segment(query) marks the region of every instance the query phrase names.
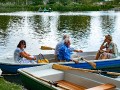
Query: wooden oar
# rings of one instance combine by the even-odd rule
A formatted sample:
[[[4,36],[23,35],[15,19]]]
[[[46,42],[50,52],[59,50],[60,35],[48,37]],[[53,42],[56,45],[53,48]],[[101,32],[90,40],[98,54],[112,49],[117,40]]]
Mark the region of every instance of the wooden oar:
[[[45,82],[51,85],[53,85],[57,87],[59,87],[65,90],[70,90],[68,88],[62,87],[64,86],[57,84],[59,83],[53,82],[52,82],[48,80],[38,77],[34,76],[34,75],[23,70],[22,71],[31,76],[37,79]]]
[[[61,65],[57,64],[53,64],[52,68],[54,69],[61,70],[78,70],[86,72],[99,73],[107,74],[112,75],[120,76],[120,73],[114,72],[105,71],[97,70],[84,69],[80,68],[75,68],[68,66]]]
[[[54,50],[56,49],[51,47],[45,46],[41,46],[41,49],[44,50]]]
[[[83,60],[89,64],[95,69],[96,69],[96,63],[92,62],[90,62],[87,60],[83,58],[80,59]]]

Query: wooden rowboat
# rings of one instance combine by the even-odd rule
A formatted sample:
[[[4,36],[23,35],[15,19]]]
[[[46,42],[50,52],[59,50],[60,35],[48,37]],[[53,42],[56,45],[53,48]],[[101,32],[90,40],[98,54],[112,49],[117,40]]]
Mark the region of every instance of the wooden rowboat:
[[[89,72],[85,71],[87,70],[79,69],[80,70],[73,68],[69,68],[66,66],[65,66],[61,65],[61,66],[53,64],[49,64],[47,65],[39,66],[26,68],[18,69],[19,74],[20,73],[23,84],[29,89],[32,90],[64,90],[120,90],[120,81],[115,80],[111,78],[101,75]],[[58,67],[60,69],[60,68],[62,69],[61,70],[58,70]],[[62,66],[63,66],[64,67],[62,68],[61,67]]]
[[[96,63],[96,69],[98,69],[110,71],[120,72],[120,57],[115,58],[111,59],[101,60],[94,60],[96,54],[95,50],[94,52],[87,52],[79,53],[75,53],[73,56],[74,59],[78,58],[78,56],[80,56],[87,60],[87,61]],[[12,57],[9,57],[2,60],[1,58],[0,63],[0,67],[3,72],[16,73],[18,72],[16,71],[20,68],[30,67],[37,66],[45,65],[45,63],[33,64],[22,64],[16,63]],[[85,61],[81,60],[80,60],[78,64],[76,64],[73,62],[58,62],[58,61],[54,59],[54,54],[44,54],[44,57],[48,59],[49,61],[49,63],[56,63],[64,65],[73,67],[78,68],[94,69],[90,64]],[[37,60],[39,59],[38,55],[35,56],[37,56]]]

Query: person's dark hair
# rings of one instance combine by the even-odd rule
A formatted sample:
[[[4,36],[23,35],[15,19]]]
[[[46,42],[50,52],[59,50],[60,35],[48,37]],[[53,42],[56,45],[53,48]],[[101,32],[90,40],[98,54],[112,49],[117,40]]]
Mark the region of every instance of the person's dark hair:
[[[24,44],[26,49],[26,44],[25,40],[21,40],[17,46],[19,49],[23,43]]]

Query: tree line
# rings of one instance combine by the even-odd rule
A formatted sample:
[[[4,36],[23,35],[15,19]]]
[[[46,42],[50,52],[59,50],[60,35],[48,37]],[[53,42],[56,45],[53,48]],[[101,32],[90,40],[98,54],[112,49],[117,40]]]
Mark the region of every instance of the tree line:
[[[120,7],[120,0],[0,0],[0,4],[1,8],[0,7],[0,12],[21,11],[21,10],[24,11],[24,10],[27,11],[39,11],[39,9],[43,9],[42,10],[51,8],[52,11],[96,11],[105,10],[109,10],[113,8]]]
[[[68,5],[72,3],[83,4],[93,4],[99,2],[97,3],[102,2],[107,2],[107,1],[113,4],[119,4],[120,2],[119,0],[0,0],[0,3],[5,4],[9,3],[7,4],[21,5],[43,5],[50,4],[54,4],[58,3],[64,5]]]

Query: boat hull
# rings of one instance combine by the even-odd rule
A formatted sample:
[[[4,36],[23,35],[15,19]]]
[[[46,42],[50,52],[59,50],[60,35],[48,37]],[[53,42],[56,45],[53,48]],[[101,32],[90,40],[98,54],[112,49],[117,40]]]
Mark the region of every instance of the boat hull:
[[[113,60],[109,61],[103,61],[95,62],[97,67],[95,68],[98,70],[105,70],[115,72],[120,72],[120,60]],[[45,64],[10,64],[2,63],[1,62],[0,67],[3,72],[12,73],[17,73],[17,70],[20,68],[26,68],[27,67],[40,66]],[[73,62],[69,63],[65,62],[67,63],[57,63],[60,64],[73,67],[78,68],[93,69],[94,69],[91,65],[86,62],[80,62],[79,64],[71,63]]]
[[[85,58],[87,60],[91,62],[97,63],[96,64],[96,69],[99,70],[105,70],[115,72],[120,72],[120,58],[109,59],[105,60],[95,60],[91,58],[91,57],[95,58],[92,56],[95,56],[95,52],[83,52],[85,53],[80,53],[80,56]],[[31,67],[36,66],[40,66],[45,64],[26,64],[10,63],[6,63],[0,62],[0,67],[3,72],[16,73],[18,72],[16,71],[20,68]],[[54,54],[45,54],[44,57],[48,59],[50,63],[56,63],[64,65],[73,67],[78,68],[93,69],[94,69],[90,64],[84,61],[82,61],[80,60],[78,64],[76,64],[73,62],[59,62],[55,60],[54,59]],[[88,60],[91,59],[93,60]]]
[[[96,62],[96,69],[101,70],[115,71],[116,73],[116,71],[119,72],[120,72],[120,60],[118,59],[116,60],[105,60],[101,61],[103,60],[99,61],[94,61],[95,64]],[[78,68],[93,69],[94,69],[91,65],[85,62],[86,63],[78,63],[80,64],[71,63],[67,64],[69,63],[64,64],[64,65],[73,67]]]
[[[20,74],[21,79],[25,87],[27,87],[27,89],[32,90],[57,90],[44,84],[36,81],[33,79],[26,76],[27,75]]]
[[[0,67],[3,72],[8,73],[17,73],[17,70],[21,68],[23,68],[30,67],[44,65],[42,64],[10,64],[2,63],[4,64],[0,64]]]
[[[63,80],[65,80],[69,82],[74,83],[73,85],[76,84],[76,85],[80,85],[88,89],[89,88],[90,88],[101,85],[101,84],[110,83],[115,85],[116,87],[117,88],[113,90],[119,90],[120,88],[119,84],[120,82],[120,81],[115,80],[111,78],[105,76],[92,73],[81,71],[73,70],[61,71],[59,70],[55,71],[52,69],[48,69],[54,67],[49,65],[51,64],[48,65],[46,67],[46,65],[34,67],[28,68],[18,69],[19,74],[20,73],[22,81],[25,86],[26,87],[30,90],[59,90],[59,86],[57,87],[47,82],[45,82],[45,80],[50,81],[56,82],[62,79]],[[86,90],[84,89],[79,89],[82,90]],[[44,80],[42,79],[46,79]],[[83,82],[80,82],[81,81]]]

